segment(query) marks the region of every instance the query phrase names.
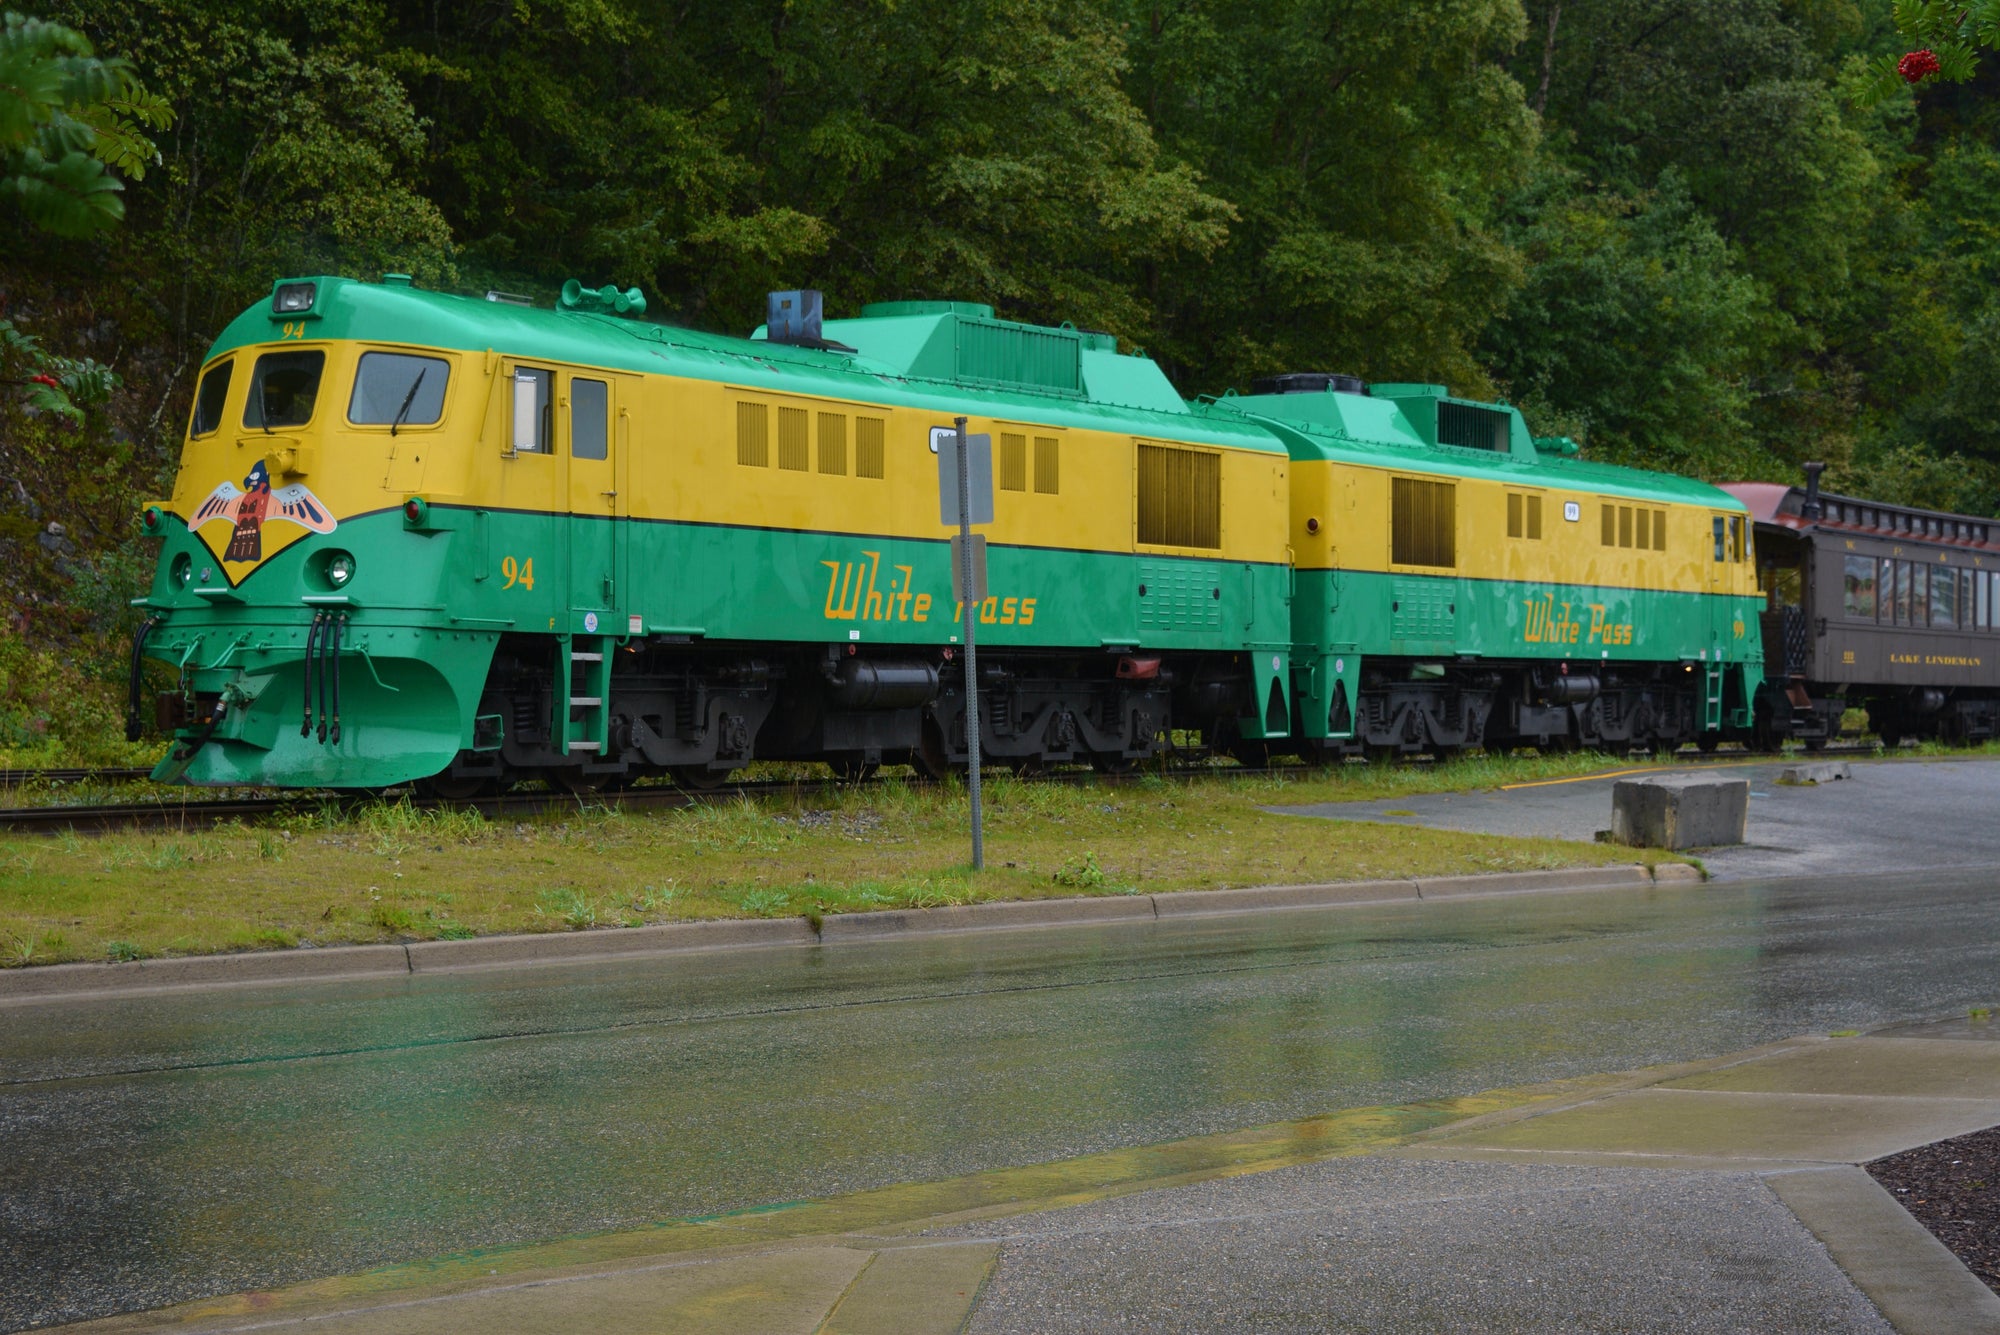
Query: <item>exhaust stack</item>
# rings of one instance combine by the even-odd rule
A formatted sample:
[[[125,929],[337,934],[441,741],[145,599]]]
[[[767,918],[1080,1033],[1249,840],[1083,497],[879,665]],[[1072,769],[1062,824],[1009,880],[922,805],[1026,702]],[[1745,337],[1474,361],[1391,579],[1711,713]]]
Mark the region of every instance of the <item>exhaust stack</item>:
[[[1823,509],[1819,497],[1820,477],[1827,465],[1822,462],[1808,462],[1803,466],[1806,477],[1806,492],[1801,511],[1802,518],[1811,521],[1817,521],[1823,517]]]

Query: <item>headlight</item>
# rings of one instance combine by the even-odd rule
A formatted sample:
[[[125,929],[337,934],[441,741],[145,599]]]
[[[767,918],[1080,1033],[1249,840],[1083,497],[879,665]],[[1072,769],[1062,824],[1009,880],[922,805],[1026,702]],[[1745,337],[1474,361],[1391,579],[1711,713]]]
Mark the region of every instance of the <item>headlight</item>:
[[[329,583],[336,589],[345,586],[353,576],[355,569],[355,561],[351,554],[343,552],[335,552],[328,558],[326,570]]]
[[[186,588],[192,579],[192,565],[190,556],[184,553],[175,556],[170,566],[170,582],[175,588]]]
[[[273,309],[275,313],[294,313],[311,310],[316,294],[316,283],[301,283],[281,284],[274,290]]]

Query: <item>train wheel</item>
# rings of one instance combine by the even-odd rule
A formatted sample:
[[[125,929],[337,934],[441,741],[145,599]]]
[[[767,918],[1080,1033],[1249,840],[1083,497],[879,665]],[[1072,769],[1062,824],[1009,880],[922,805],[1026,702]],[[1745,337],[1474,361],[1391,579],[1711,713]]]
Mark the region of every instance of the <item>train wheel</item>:
[[[919,743],[910,756],[912,765],[922,777],[941,782],[960,770],[949,759],[942,735],[933,719],[926,718],[920,733]]]
[[[1341,760],[1340,744],[1332,739],[1325,740],[1306,738],[1300,738],[1300,754],[1307,764],[1320,767],[1326,767],[1339,764]]]
[[[553,770],[544,775],[544,782],[553,791],[565,792],[580,796],[590,796],[601,792],[611,785],[613,776],[588,774],[578,767],[566,767]]]
[[[498,788],[497,781],[484,777],[454,777],[447,771],[416,782],[415,786],[418,796],[446,801],[468,801],[479,797],[492,795]]]
[[[1704,731],[1697,736],[1695,743],[1699,752],[1704,755],[1714,754],[1718,749],[1721,739],[1720,731],[1712,732]]]
[[[1258,769],[1267,768],[1271,763],[1271,749],[1267,743],[1255,741],[1239,741],[1229,746],[1228,753],[1240,765],[1246,768]]]
[[[1120,775],[1129,773],[1136,767],[1133,759],[1117,753],[1093,753],[1090,758],[1093,769],[1098,773],[1110,775]]]
[[[1824,751],[1828,744],[1828,739],[1824,737],[1812,737],[1803,740],[1804,749],[1811,754]]]
[[[667,774],[677,786],[690,791],[713,791],[727,785],[733,776],[734,770],[719,770],[700,765],[677,765],[668,767]]]
[[[861,761],[850,759],[843,759],[828,762],[837,782],[852,784],[863,783],[874,777],[879,769],[879,763]]]

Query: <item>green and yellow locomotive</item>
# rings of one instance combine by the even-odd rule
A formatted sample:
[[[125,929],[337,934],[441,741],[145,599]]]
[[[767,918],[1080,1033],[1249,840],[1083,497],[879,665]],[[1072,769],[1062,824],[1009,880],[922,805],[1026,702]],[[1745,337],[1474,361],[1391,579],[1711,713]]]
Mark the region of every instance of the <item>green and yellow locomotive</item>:
[[[850,773],[893,759],[941,773],[964,761],[964,686],[935,451],[957,415],[993,439],[996,511],[979,626],[983,749],[998,763],[1128,765],[1159,753],[1176,729],[1238,754],[1709,742],[1744,726],[1761,663],[1743,506],[1723,492],[1681,479],[1583,463],[1531,438],[1515,410],[1454,400],[1435,387],[1282,376],[1247,396],[1188,404],[1145,357],[1120,354],[1111,336],[1008,322],[968,302],[878,303],[849,321],[784,318],[741,340],[646,323],[639,294],[568,286],[556,309],[422,291],[395,277],[287,279],[228,327],[203,368],[174,495],[146,507],[145,531],[163,541],[140,650],[178,674],[161,710],[175,739],[157,774],[194,783],[378,787],[417,779],[448,795],[536,776],[580,789],[659,772],[708,783],[756,759],[818,759]]]

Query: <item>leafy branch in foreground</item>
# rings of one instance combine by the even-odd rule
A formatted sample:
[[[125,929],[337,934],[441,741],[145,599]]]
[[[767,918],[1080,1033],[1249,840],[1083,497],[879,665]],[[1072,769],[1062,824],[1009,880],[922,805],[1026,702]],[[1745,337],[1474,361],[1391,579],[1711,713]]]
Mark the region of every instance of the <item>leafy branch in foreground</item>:
[[[122,183],[110,170],[114,166],[138,179],[159,154],[144,131],[166,127],[172,117],[165,101],[147,92],[125,61],[98,58],[84,35],[62,25],[9,12],[0,23],[0,191],[13,196],[36,226],[62,237],[83,237],[113,226],[123,218]]]
[[[1976,74],[1980,49],[2000,46],[2000,0],[1975,0],[1953,3],[1942,0],[1895,0],[1891,10],[1898,31],[1911,42],[1913,49],[1900,57],[1886,53],[1867,63],[1850,89],[1854,102],[1863,106],[1881,103],[1904,87],[1936,83],[1965,83]]]

